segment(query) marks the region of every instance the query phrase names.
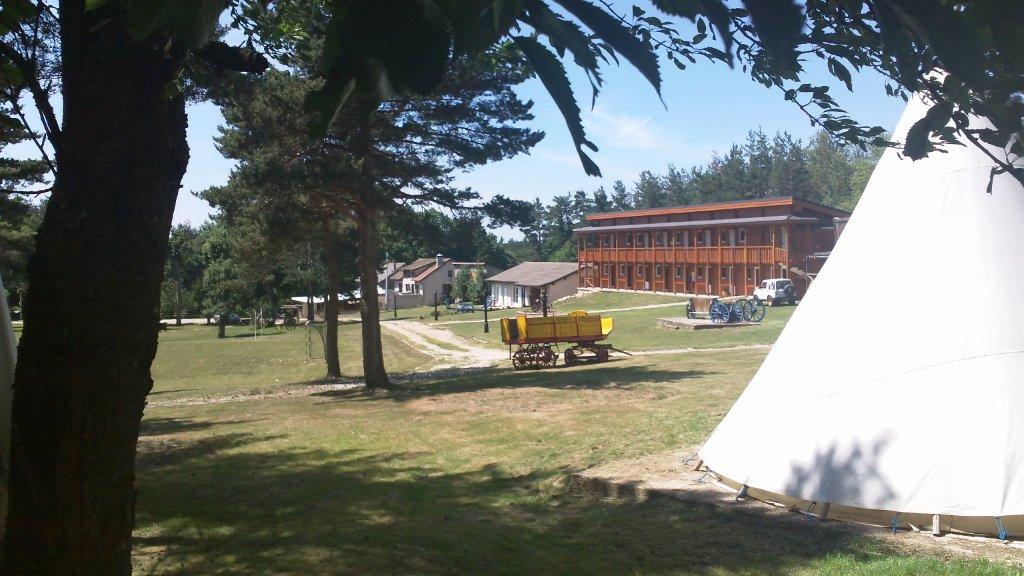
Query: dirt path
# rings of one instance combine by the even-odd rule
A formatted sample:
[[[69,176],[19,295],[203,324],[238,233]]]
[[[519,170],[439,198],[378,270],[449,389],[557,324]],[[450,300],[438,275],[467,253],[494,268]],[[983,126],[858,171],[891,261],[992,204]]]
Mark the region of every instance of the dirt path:
[[[908,553],[932,552],[944,556],[982,556],[989,559],[1024,566],[1024,541],[1002,541],[989,537],[948,533],[940,537],[932,536],[929,530],[901,530],[895,533],[885,527],[831,520],[825,522],[780,504],[748,498],[739,501],[734,490],[718,482],[714,475],[695,469],[696,447],[687,448],[609,463],[573,474],[571,481],[573,490],[617,498],[642,501],[652,498],[667,498],[700,505],[708,505],[712,510],[742,508],[748,513],[766,516],[797,531],[805,532],[803,537],[812,537],[815,530],[841,531],[880,540]]]
[[[440,364],[433,369],[452,367],[467,368],[490,366],[508,357],[505,351],[480,346],[447,330],[412,320],[393,320],[386,322],[382,322],[381,326],[407,341],[416,349],[436,358]]]
[[[685,301],[680,302],[648,305],[598,310],[588,311],[588,313],[605,313],[638,310],[663,308],[672,307],[676,307],[681,305],[685,306]],[[458,320],[429,323],[432,326],[437,326],[455,324],[481,323],[483,319],[479,318],[474,320]],[[495,321],[499,318],[495,316]],[[566,308],[564,306],[560,308]]]

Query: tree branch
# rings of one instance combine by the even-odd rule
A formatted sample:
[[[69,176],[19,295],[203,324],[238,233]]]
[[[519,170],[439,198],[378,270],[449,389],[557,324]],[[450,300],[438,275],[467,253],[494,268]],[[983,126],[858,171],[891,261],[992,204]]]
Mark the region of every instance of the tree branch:
[[[0,55],[8,59],[22,75],[25,84],[32,95],[36,107],[39,112],[44,130],[57,154],[59,154],[63,143],[62,133],[53,108],[49,100],[49,95],[40,84],[35,64],[27,59],[19,52],[4,42],[0,42]]]

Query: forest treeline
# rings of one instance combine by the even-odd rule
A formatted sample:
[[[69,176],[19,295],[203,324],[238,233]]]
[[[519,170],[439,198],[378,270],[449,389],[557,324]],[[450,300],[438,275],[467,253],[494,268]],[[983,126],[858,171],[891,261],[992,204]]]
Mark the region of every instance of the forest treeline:
[[[817,131],[806,143],[786,132],[779,132],[772,136],[758,130],[749,132],[745,142],[732,145],[726,153],[715,153],[707,164],[684,169],[671,165],[662,174],[644,170],[630,186],[616,180],[609,190],[602,186],[590,193],[580,190],[555,196],[547,205],[538,198],[533,202],[530,224],[523,228],[524,239],[502,244],[513,260],[576,261],[576,246],[571,230],[582,225],[587,214],[616,211],[664,207],[779,196],[796,196],[846,210],[853,210],[884,148],[869,147],[865,150],[837,141],[824,131]]]

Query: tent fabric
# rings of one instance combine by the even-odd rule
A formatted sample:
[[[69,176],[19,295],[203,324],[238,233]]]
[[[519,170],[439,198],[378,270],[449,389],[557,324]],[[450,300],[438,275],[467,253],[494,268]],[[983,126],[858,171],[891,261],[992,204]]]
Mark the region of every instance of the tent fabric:
[[[953,146],[915,162],[891,148],[883,154],[860,201],[832,253],[748,387],[699,451],[707,467],[735,487],[749,486],[751,495],[795,506],[830,503],[829,515],[885,524],[898,514],[903,525],[940,515],[943,528],[978,533],[1024,534],[1024,275],[1020,253],[1024,238],[1024,187],[1010,175],[995,175],[991,193],[985,192],[994,162],[974,145]],[[918,96],[911,100],[894,133],[899,140],[929,106]],[[972,119],[973,127],[991,126],[985,119]]]

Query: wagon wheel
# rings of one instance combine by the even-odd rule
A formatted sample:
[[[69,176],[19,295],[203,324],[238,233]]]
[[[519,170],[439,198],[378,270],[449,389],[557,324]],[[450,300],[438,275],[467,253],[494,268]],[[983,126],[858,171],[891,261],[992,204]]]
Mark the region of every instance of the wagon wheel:
[[[545,347],[545,350],[543,360],[549,367],[555,367],[557,364],[558,354],[553,351],[550,347]]]
[[[766,311],[765,304],[760,299],[756,298],[748,302],[749,316],[747,321],[756,322],[760,322],[764,319]]]
[[[686,315],[688,319],[693,319],[695,315],[695,309],[694,304],[692,299],[688,299],[686,306]]]
[[[574,348],[569,348],[564,351],[564,361],[567,366],[574,366],[577,362],[577,357],[576,352]]]
[[[609,359],[609,352],[608,348],[602,346],[598,349],[597,354],[597,362],[607,362]]]
[[[730,314],[730,307],[720,302],[715,302],[710,306],[709,314],[710,318],[713,323],[721,324],[728,323]]]
[[[512,360],[513,368],[517,370],[523,369],[526,365],[524,356],[522,348],[515,352],[512,356]]]
[[[289,314],[285,316],[283,324],[285,329],[289,331],[293,330],[297,327],[298,323],[294,315]]]

